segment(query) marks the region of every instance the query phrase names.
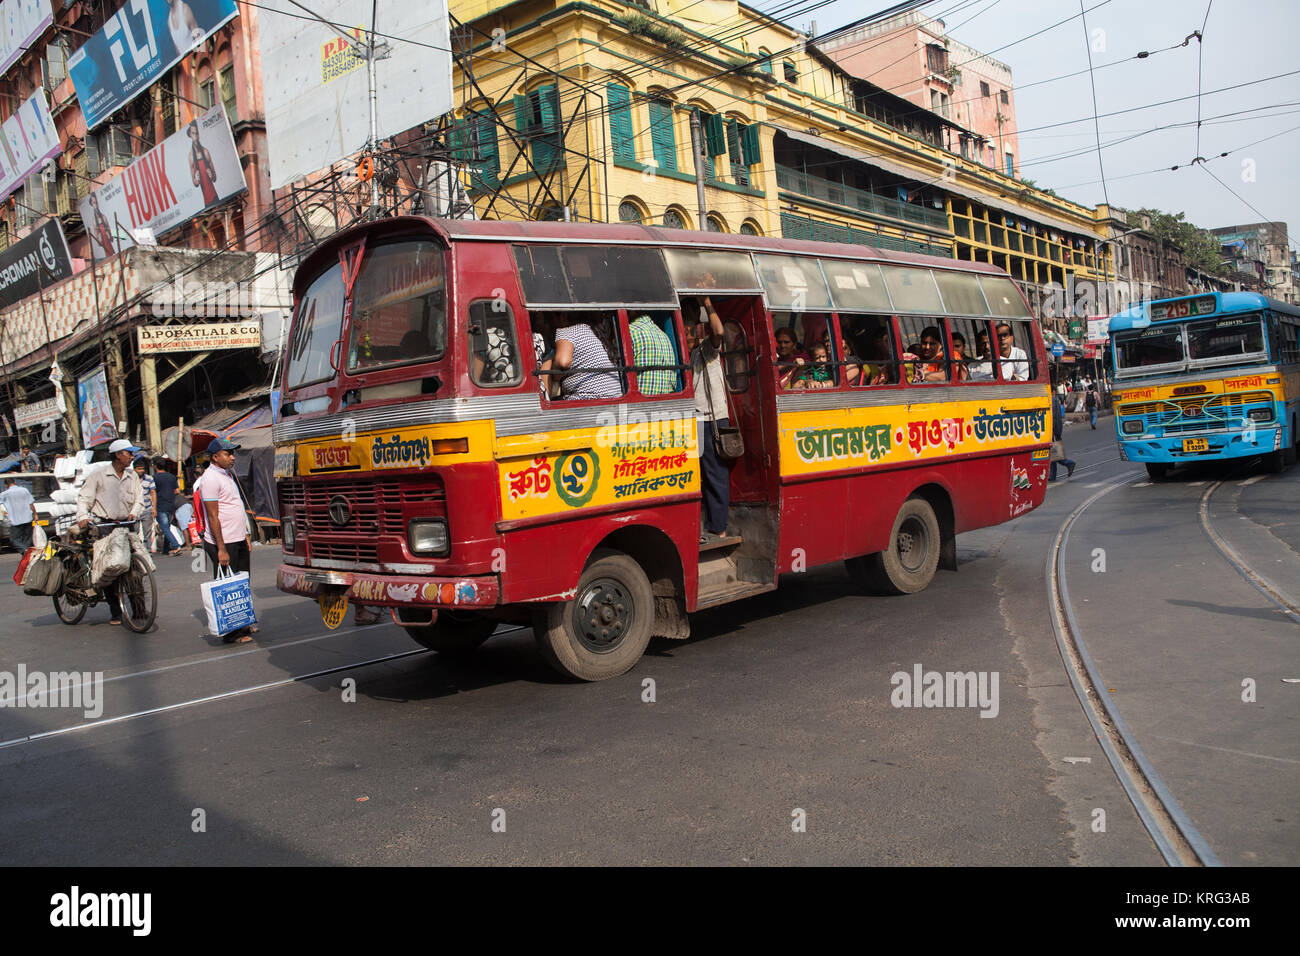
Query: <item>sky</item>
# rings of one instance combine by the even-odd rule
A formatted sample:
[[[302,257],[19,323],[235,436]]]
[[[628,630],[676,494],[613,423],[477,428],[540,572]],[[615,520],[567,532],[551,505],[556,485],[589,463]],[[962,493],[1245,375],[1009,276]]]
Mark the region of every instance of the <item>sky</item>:
[[[1088,73],[1043,84],[1036,82],[1087,69],[1091,46],[1098,113],[1105,114],[1181,97],[1189,99],[1100,119],[1101,151],[1110,203],[1127,209],[1150,206],[1185,215],[1189,221],[1207,229],[1266,220],[1287,222],[1293,250],[1300,238],[1300,73],[1219,93],[1208,92],[1300,69],[1293,38],[1300,32],[1300,0],[1086,0],[1087,35],[1080,19],[1080,0],[932,0],[922,11],[944,20],[952,37],[1011,66],[1014,83],[1022,175],[1068,199],[1092,205],[1104,202]],[[820,35],[889,5],[885,0],[839,0],[790,22],[806,29],[813,17]],[[1162,52],[1201,28],[1204,21],[1203,40]],[[1072,20],[1033,38],[1005,46],[1072,15]],[[1197,151],[1198,51],[1200,55],[1200,145]],[[1203,169],[1191,163],[1199,154],[1208,160]],[[1041,128],[1085,117],[1085,122]],[[1153,54],[1145,59],[1132,58],[1145,49]]]

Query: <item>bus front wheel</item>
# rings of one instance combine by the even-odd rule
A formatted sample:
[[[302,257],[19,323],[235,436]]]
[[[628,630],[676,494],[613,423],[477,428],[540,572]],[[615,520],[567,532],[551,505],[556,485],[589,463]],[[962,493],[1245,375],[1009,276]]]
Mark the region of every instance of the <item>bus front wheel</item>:
[[[1148,463],[1145,465],[1149,478],[1153,481],[1161,481],[1166,477],[1171,466],[1167,463]]]
[[[475,651],[495,630],[498,622],[481,614],[469,613],[460,613],[443,610],[438,612],[437,619],[430,625],[408,625],[404,627],[409,636],[421,645],[446,657],[463,657]]]
[[[627,555],[613,550],[602,549],[596,551],[580,579],[573,600],[549,605],[539,615],[535,630],[538,646],[547,663],[561,673],[584,681],[597,681],[621,675],[632,668],[641,657],[651,637],[654,611],[653,595],[649,580],[637,562]]]
[[[929,585],[936,573],[942,541],[939,523],[931,505],[924,498],[914,497],[906,500],[900,510],[891,529],[890,547],[878,553],[851,559],[845,563],[850,574],[858,584],[873,592],[888,594],[907,594],[919,592]]]

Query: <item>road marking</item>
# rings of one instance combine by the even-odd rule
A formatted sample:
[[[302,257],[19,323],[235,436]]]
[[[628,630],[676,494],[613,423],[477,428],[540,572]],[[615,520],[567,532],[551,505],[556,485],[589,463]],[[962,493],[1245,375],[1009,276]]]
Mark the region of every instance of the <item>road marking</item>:
[[[1300,760],[1261,754],[1241,750],[1198,743],[1181,739],[1152,734],[1151,736],[1179,744],[1260,759],[1291,764],[1300,764]]]
[[[1243,487],[1249,486],[1264,479],[1268,476],[1264,475],[1258,475],[1238,483]]]
[[[1066,757],[1062,759],[1068,763],[1072,764],[1085,763],[1091,763],[1091,757]]]

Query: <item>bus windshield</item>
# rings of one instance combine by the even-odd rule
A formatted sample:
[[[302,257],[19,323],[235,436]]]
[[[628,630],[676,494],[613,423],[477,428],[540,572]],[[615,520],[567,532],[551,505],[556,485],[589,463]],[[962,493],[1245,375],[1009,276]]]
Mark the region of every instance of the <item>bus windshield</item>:
[[[1189,356],[1195,362],[1210,360],[1220,363],[1227,361],[1241,361],[1248,358],[1264,357],[1266,349],[1264,332],[1261,313],[1253,313],[1245,315],[1222,316],[1189,323],[1187,339]]]
[[[286,388],[291,390],[330,378],[334,374],[330,353],[340,336],[344,302],[344,288],[340,266],[336,263],[318,276],[308,287],[302,297],[293,320],[287,352]]]
[[[1139,332],[1121,333],[1115,336],[1115,348],[1117,371],[1126,371],[1155,366],[1180,366],[1184,363],[1183,329],[1181,325],[1150,327]]]
[[[348,372],[440,358],[445,353],[447,334],[446,324],[444,254],[437,244],[425,241],[408,241],[367,248],[354,291],[346,365]]]

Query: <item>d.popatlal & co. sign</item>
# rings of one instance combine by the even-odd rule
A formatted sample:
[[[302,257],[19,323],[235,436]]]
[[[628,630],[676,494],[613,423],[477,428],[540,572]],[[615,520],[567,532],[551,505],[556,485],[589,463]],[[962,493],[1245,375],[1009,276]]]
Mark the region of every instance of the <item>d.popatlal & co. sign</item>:
[[[237,322],[159,325],[138,327],[138,343],[140,354],[185,351],[200,351],[224,349],[256,348],[261,346],[261,324],[258,320]]]

